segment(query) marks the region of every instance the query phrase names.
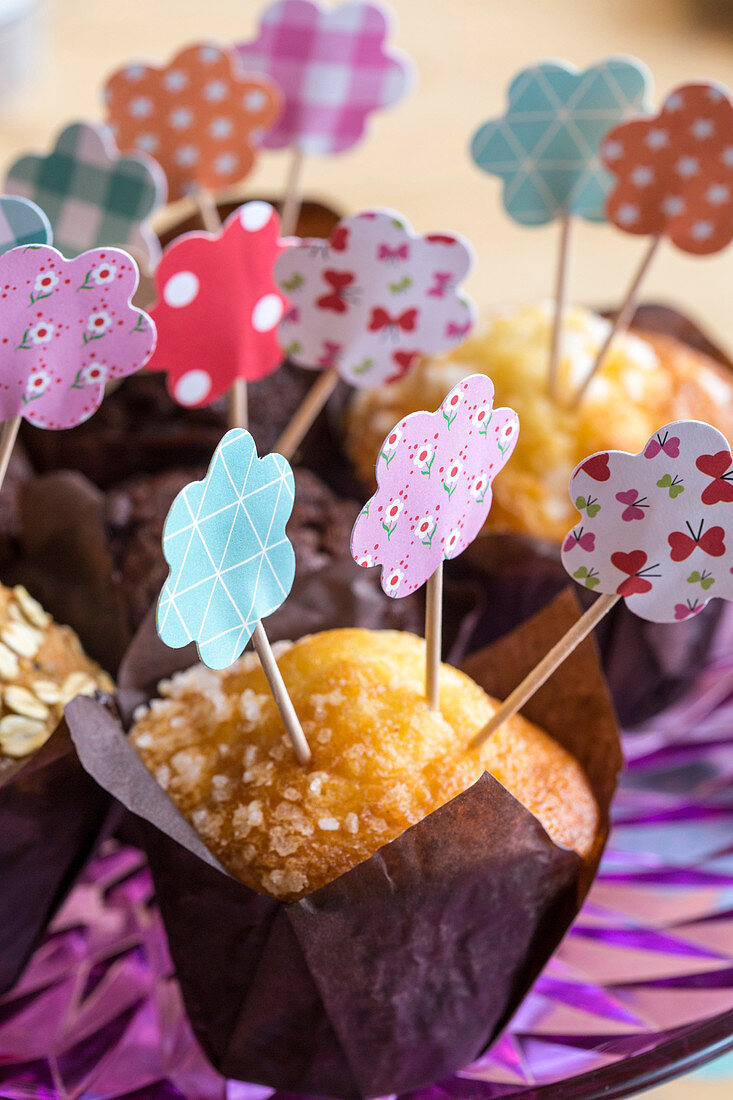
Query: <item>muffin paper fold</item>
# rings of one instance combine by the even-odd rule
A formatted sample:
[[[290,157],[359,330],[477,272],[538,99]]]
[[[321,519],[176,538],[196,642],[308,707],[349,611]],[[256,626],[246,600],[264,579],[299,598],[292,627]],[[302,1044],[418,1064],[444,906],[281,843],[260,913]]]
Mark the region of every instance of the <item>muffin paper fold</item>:
[[[224,870],[160,788],[124,736],[123,726],[93,699],[77,698],[65,709],[70,732],[82,763],[92,777],[136,815],[189,1017],[201,1045],[216,1068],[225,1075],[291,1092],[348,1099],[402,1092],[439,1080],[477,1057],[498,1034],[567,930],[592,880],[608,829],[608,809],[621,762],[617,728],[591,640],[585,642],[535,697],[526,713],[574,754],[586,771],[601,812],[596,848],[590,863],[553,843],[535,818],[487,772],[472,786],[347,873],[297,902],[283,903],[253,891]],[[574,596],[566,592],[526,625],[466,662],[466,670],[491,693],[504,695],[580,614]],[[186,651],[163,651],[148,619],[141,628],[120,670],[121,704],[125,713],[153,692],[156,680],[192,663]]]

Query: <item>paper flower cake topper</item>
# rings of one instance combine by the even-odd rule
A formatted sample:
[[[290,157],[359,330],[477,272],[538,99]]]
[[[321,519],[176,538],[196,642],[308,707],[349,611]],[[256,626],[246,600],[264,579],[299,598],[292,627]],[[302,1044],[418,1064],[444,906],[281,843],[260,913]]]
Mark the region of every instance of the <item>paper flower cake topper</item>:
[[[244,179],[254,165],[254,147],[259,133],[271,125],[280,111],[281,99],[278,89],[266,78],[241,72],[234,52],[209,43],[196,43],[181,51],[163,68],[133,62],[111,75],[104,90],[107,114],[120,149],[148,152],[162,165],[168,181],[169,200],[173,201],[200,187],[215,191]]]
[[[468,242],[454,234],[416,235],[401,216],[386,209],[353,215],[337,224],[327,242],[306,240],[283,252],[275,268],[276,281],[291,300],[291,308],[281,323],[280,339],[289,357],[299,365],[317,369],[335,368],[349,384],[369,389],[399,378],[424,354],[446,350],[465,340],[474,323],[474,305],[459,289],[473,263]]]
[[[12,195],[0,195],[0,255],[18,246],[37,244],[51,244],[53,240],[53,233],[47,216],[37,205],[30,200]]]
[[[608,130],[623,119],[648,112],[651,77],[646,67],[631,57],[609,57],[582,71],[564,62],[544,61],[522,70],[509,85],[507,110],[502,117],[488,121],[473,134],[471,156],[479,168],[504,180],[503,201],[507,213],[522,225],[544,225],[561,215],[575,215],[596,223],[604,220],[604,201],[612,181],[599,159],[599,147]]]
[[[652,118],[624,123],[607,134],[602,147],[602,160],[617,180],[607,202],[608,218],[620,229],[634,234],[667,235],[677,247],[689,253],[708,254],[724,248],[733,238],[733,104],[727,89],[712,83],[698,83],[677,87],[667,98],[658,115]]]
[[[155,329],[150,317],[130,304],[139,276],[133,259],[117,248],[90,250],[69,261],[51,246],[33,246],[11,250],[0,257],[0,284],[4,288],[0,301],[0,374],[4,382],[0,392],[0,421],[20,416],[41,428],[64,429],[84,422],[97,410],[103,398],[105,381],[135,373],[148,360],[155,342]]]
[[[264,10],[256,39],[236,46],[245,71],[266,74],[281,88],[285,101],[281,116],[261,142],[267,148],[293,147],[306,155],[330,155],[348,150],[364,136],[368,114],[393,105],[407,93],[412,82],[412,67],[406,55],[386,47],[390,29],[388,10],[377,4],[352,1],[336,5],[315,3],[310,0],[278,0]]]
[[[651,437],[640,454],[615,451],[594,454],[578,466],[570,479],[570,495],[582,517],[565,539],[561,555],[566,570],[577,582],[599,593],[621,595],[632,612],[652,622],[680,621],[699,613],[713,597],[733,600],[733,459],[729,443],[715,427],[696,421],[678,421],[667,425]]]
[[[179,238],[166,248],[154,278],[158,298],[149,311],[158,329],[158,343],[147,369],[166,371],[169,390],[176,401],[185,406],[207,405],[229,390],[238,377],[252,382],[274,371],[283,358],[276,329],[287,303],[274,281],[272,272],[276,259],[284,247],[279,241],[279,221],[274,209],[266,203],[255,201],[245,204],[232,214],[218,235],[195,232]]]
[[[359,566],[381,565],[381,586],[390,597],[404,597],[424,584],[444,559],[455,558],[473,541],[487,518],[492,502],[492,481],[510,458],[518,437],[519,423],[516,413],[508,408],[493,409],[494,385],[486,375],[472,375],[452,388],[437,411],[412,413],[398,423],[382,444],[376,467],[378,488],[356,521],[351,538],[351,552]]]
[[[258,459],[253,438],[243,429],[228,430],[216,449],[205,478],[183,487],[169,511],[163,534],[163,553],[171,569],[158,602],[157,625],[161,639],[171,648],[180,648],[195,639],[201,660],[210,668],[226,668],[240,656],[258,621],[275,611],[289,594],[295,571],[294,552],[284,530],[294,502],[294,483],[291,469],[284,457],[273,453]]]
[[[119,246],[134,250],[142,260],[154,265],[160,254],[160,243],[146,219],[166,200],[166,182],[160,167],[147,155],[122,156],[116,147],[111,131],[104,125],[79,122],[68,126],[59,134],[51,151],[47,155],[29,154],[17,159],[9,169],[5,184],[5,191],[33,200],[45,212],[52,226],[55,244],[65,256],[72,257],[92,247]]]

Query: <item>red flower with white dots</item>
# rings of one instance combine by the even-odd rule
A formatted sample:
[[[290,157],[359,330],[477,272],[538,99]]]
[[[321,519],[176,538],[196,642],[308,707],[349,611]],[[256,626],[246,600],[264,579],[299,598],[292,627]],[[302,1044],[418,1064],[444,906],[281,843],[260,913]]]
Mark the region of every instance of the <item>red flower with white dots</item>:
[[[606,200],[607,216],[619,229],[635,234],[668,236],[681,250],[698,254],[711,254],[727,246],[733,238],[733,103],[727,89],[713,82],[682,85],[670,93],[656,117],[621,123],[607,134],[601,149],[602,161],[618,181]]]
[[[278,335],[278,325],[289,303],[273,280],[273,265],[284,247],[280,242],[278,216],[267,203],[251,201],[229,216],[220,234],[192,233],[182,236],[166,248],[155,276],[157,299],[150,311],[158,329],[158,346],[147,368],[166,372],[169,391],[179,404],[191,407],[208,405],[229,390],[237,378],[254,381],[274,372],[284,358]]]

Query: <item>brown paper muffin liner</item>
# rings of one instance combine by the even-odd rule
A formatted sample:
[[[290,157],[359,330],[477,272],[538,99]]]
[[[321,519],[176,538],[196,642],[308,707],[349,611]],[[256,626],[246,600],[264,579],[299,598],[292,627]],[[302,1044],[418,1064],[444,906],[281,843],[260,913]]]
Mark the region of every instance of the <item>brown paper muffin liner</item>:
[[[616,725],[591,639],[584,642],[527,707],[527,715],[574,753],[586,772],[601,811],[596,854],[591,864],[553,843],[535,818],[489,774],[358,866],[298,902],[286,904],[253,891],[224,871],[151,775],[124,736],[122,725],[94,700],[77,698],[65,710],[70,732],[84,766],[99,784],[137,817],[192,1028],[213,1064],[225,1075],[287,1091],[348,1099],[405,1091],[436,1081],[471,1061],[496,1037],[567,930],[590,885],[607,834],[609,804],[622,761]],[[579,616],[575,598],[567,592],[509,637],[470,658],[465,669],[491,693],[504,695]],[[120,672],[125,710],[151,694],[153,681],[191,663],[187,652],[163,651],[149,620],[140,630]]]

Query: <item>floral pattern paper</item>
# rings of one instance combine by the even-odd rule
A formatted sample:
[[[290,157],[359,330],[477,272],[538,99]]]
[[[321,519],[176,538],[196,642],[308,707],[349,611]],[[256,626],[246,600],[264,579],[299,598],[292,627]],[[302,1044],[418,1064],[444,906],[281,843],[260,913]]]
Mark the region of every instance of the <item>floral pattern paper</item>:
[[[352,533],[351,550],[356,563],[364,567],[382,566],[381,582],[383,590],[392,598],[406,596],[424,584],[444,559],[456,558],[476,537],[487,518],[492,502],[492,481],[510,458],[518,437],[519,423],[516,413],[508,408],[493,409],[494,387],[487,375],[472,375],[453,387],[436,412],[416,412],[399,421],[383,442],[376,466],[377,490],[358,517]]]
[[[271,205],[255,200],[235,210],[217,235],[198,232],[186,234],[168,245],[154,277],[157,297],[150,310],[158,330],[158,343],[147,369],[165,371],[169,390],[179,404],[190,407],[208,405],[229,390],[237,378],[252,382],[276,370],[283,358],[276,328],[288,303],[273,280],[273,267],[284,246],[280,242],[278,217]]]
[[[243,428],[228,431],[217,447],[205,478],[183,487],[168,513],[163,534],[163,552],[171,570],[159,597],[157,617],[158,634],[170,648],[180,648],[195,639],[201,659],[209,668],[225,669],[240,656],[258,621],[275,611],[288,595],[294,579],[295,557],[284,529],[294,506],[294,483],[291,468],[283,457],[273,453],[258,459],[253,437]]]
[[[28,246],[14,249],[0,256],[0,284],[3,290],[0,300],[0,368],[4,384],[0,390],[0,421],[20,416],[40,428],[65,429],[84,422],[99,408],[107,381],[129,375],[145,365],[155,344],[155,327],[148,315],[130,305],[139,278],[134,260],[123,251],[111,248],[90,250],[69,261],[51,246]]]
[[[700,613],[712,597],[733,600],[733,458],[728,441],[716,428],[698,421],[678,421],[667,425],[652,436],[639,454],[616,451],[593,454],[576,468],[570,480],[570,496],[581,515],[577,525],[567,535],[561,552],[565,569],[578,583],[595,592],[621,595],[632,612],[652,622],[678,622]]]
[[[305,240],[286,250],[278,260],[274,274],[279,285],[292,304],[280,326],[280,340],[291,361],[312,369],[336,368],[343,379],[357,388],[372,388],[402,377],[422,355],[445,351],[465,340],[474,325],[475,308],[460,286],[473,265],[469,243],[456,234],[440,233],[418,236],[400,214],[387,210],[373,210],[344,219],[334,229],[328,241]]]
[[[733,237],[733,103],[727,89],[711,82],[679,86],[668,96],[656,117],[623,123],[607,134],[601,150],[603,162],[617,180],[607,202],[608,218],[621,230],[635,234],[668,236],[677,247],[686,252],[703,255],[716,252],[728,245]]]

